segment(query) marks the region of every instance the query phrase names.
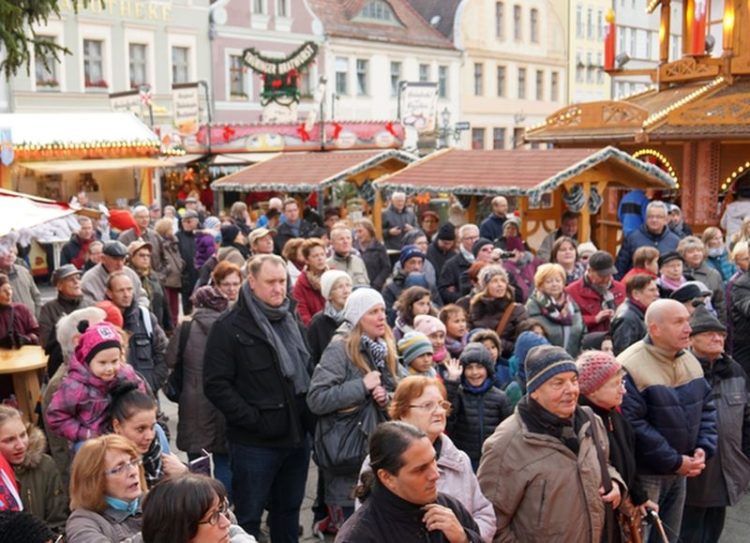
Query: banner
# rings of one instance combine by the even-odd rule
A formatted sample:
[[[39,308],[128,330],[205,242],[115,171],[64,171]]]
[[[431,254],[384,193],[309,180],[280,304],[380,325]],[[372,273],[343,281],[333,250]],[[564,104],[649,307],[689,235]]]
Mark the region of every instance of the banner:
[[[414,128],[419,134],[435,133],[436,127],[437,104],[438,92],[437,83],[421,82],[402,82],[399,95],[399,108],[401,121],[404,126]]]
[[[138,90],[130,90],[132,91],[127,91],[109,94],[110,104],[112,111],[117,112],[128,112],[134,114],[138,119],[143,119],[142,104],[143,104],[140,91]]]
[[[200,126],[204,122],[203,117],[204,109],[201,100],[201,92],[198,83],[172,84],[174,124],[181,135],[193,135],[197,133]]]

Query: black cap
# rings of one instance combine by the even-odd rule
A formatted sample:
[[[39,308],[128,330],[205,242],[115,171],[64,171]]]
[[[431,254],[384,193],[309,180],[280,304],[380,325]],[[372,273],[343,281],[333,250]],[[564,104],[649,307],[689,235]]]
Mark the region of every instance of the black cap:
[[[674,260],[678,260],[683,261],[682,257],[677,251],[671,251],[663,254],[659,257],[658,264],[660,268],[665,264],[669,262]]]
[[[487,245],[493,245],[492,241],[486,238],[479,238],[472,246],[472,254],[476,257],[482,248]]]
[[[222,241],[221,240],[222,245],[227,246],[231,245],[235,240],[240,232],[240,228],[233,224],[226,224],[222,225],[220,229]]]
[[[437,239],[447,241],[455,241],[456,237],[455,227],[452,223],[448,222],[440,227],[437,234]]]
[[[65,264],[54,270],[52,275],[51,280],[53,286],[57,286],[59,282],[69,277],[77,274],[81,275],[82,272],[72,264]]]
[[[685,303],[694,299],[711,295],[713,293],[700,282],[692,281],[684,284],[675,290],[670,294],[670,298],[680,302],[681,303]]]
[[[597,251],[589,258],[588,268],[600,275],[611,275],[617,273],[617,269],[614,265],[614,259],[607,251]]]
[[[123,258],[127,256],[128,252],[127,248],[124,244],[119,241],[109,241],[104,244],[103,249],[103,254],[111,257],[118,258]]]

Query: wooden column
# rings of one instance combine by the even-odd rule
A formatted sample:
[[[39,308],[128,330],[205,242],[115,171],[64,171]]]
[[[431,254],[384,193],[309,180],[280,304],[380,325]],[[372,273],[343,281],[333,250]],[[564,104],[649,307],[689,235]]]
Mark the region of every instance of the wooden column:
[[[669,61],[670,40],[671,20],[670,0],[662,0],[661,7],[660,34],[660,63],[665,63]]]
[[[372,215],[372,219],[374,226],[377,239],[382,242],[383,241],[382,226],[382,212],[383,208],[382,195],[380,189],[376,188]]]
[[[476,195],[472,195],[470,201],[469,206],[467,210],[467,222],[477,224],[476,218],[477,214],[478,201]]]
[[[521,196],[518,198],[519,206],[519,211],[521,222],[520,235],[522,239],[527,240],[529,233],[529,220],[528,211],[529,205],[528,200],[528,196]]]
[[[591,219],[588,201],[590,197],[591,189],[591,181],[587,180],[582,182],[582,187],[585,199],[585,203],[580,213],[581,217],[578,234],[578,239],[582,242],[589,241],[591,238]]]

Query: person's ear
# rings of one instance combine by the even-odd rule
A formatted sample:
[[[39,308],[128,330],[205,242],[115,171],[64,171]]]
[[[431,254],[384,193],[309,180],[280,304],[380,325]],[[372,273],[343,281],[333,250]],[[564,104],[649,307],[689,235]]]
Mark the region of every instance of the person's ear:
[[[387,488],[392,491],[394,490],[395,484],[394,485],[395,480],[395,476],[386,470],[381,468],[377,471],[376,475],[381,484],[382,484]]]
[[[119,433],[121,431],[122,427],[120,421],[115,418],[112,418],[112,426],[113,430],[115,433]]]

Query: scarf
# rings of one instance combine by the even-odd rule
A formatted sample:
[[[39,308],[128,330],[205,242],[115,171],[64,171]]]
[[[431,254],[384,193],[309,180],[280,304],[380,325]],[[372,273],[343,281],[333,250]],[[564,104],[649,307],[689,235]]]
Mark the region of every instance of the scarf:
[[[467,392],[473,395],[482,395],[491,389],[494,383],[492,379],[488,378],[479,386],[473,386],[469,384],[463,376],[462,376],[461,380],[462,388]]]
[[[672,291],[677,290],[681,286],[687,281],[684,276],[680,278],[680,281],[673,281],[667,278],[662,274],[659,277],[658,283],[666,289]]]
[[[300,237],[301,220],[297,220],[296,222],[291,222],[287,220],[285,223],[290,229],[293,235],[292,237]]]
[[[448,352],[445,346],[444,346],[439,350],[434,352],[433,355],[433,360],[435,363],[440,364],[444,361],[448,354]]]
[[[290,303],[287,297],[280,307],[272,307],[259,300],[250,289],[249,284],[245,282],[241,290],[243,299],[251,315],[276,351],[279,358],[281,373],[293,383],[295,395],[307,394],[310,382],[310,374],[308,368],[310,356],[296,321],[290,308]]]
[[[615,309],[615,302],[613,293],[608,288],[612,285],[611,280],[607,287],[596,285],[591,282],[587,274],[583,276],[584,284],[586,286],[598,294],[601,298],[601,309]]]
[[[579,445],[578,437],[576,433],[576,426],[579,410],[577,409],[574,417],[567,419],[563,419],[546,410],[538,403],[526,394],[519,402],[517,408],[521,418],[531,432],[550,436],[558,439],[575,454],[577,455],[579,450]]]
[[[461,339],[457,339],[450,336],[446,335],[445,342],[445,346],[447,350],[452,356],[457,357],[462,353],[468,341],[468,332]]]
[[[573,318],[572,312],[568,302],[567,295],[564,291],[562,297],[562,301],[559,305],[549,296],[543,293],[539,290],[533,291],[532,298],[539,304],[542,316],[550,320],[563,326],[571,326]]]
[[[137,498],[129,502],[127,501],[111,497],[112,496],[105,496],[105,501],[108,506],[113,509],[117,511],[127,512],[130,515],[135,515],[139,512],[140,508],[140,498]]]
[[[462,245],[459,246],[460,253],[465,259],[469,264],[470,264],[474,263],[475,259],[475,257],[471,251],[466,250]]]
[[[323,311],[323,314],[335,321],[336,325],[340,325],[344,320],[343,314],[344,310],[343,307],[341,310],[337,310],[330,301],[326,301]]]
[[[361,348],[368,354],[371,361],[379,371],[387,373],[389,372],[385,366],[385,359],[387,352],[387,343],[381,338],[374,340],[365,335],[362,335],[360,341]]]
[[[145,479],[149,489],[153,487],[158,481],[162,479],[164,475],[161,454],[162,456],[162,448],[158,436],[155,436],[147,452],[142,457]]]

